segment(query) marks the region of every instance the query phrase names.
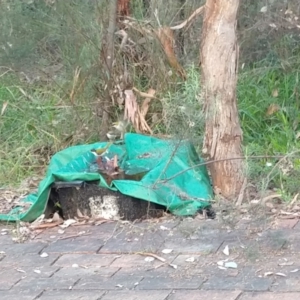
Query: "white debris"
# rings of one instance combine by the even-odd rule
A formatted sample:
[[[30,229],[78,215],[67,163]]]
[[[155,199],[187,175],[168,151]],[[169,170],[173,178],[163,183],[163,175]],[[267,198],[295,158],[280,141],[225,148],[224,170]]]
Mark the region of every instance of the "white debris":
[[[299,269],[294,269],[289,272],[294,273],[295,273],[299,271]]]
[[[234,262],[225,262],[225,265],[223,265],[227,268],[231,268],[236,269],[237,268],[237,264]]]
[[[161,224],[160,229],[164,231],[169,231],[170,229],[169,228],[162,225]]]
[[[263,6],[260,11],[262,13],[266,13],[268,11],[268,7],[267,6]]]
[[[190,257],[185,260],[187,262],[194,262],[195,260],[195,258],[194,257]]]
[[[154,258],[153,257],[147,257],[144,259],[146,262],[150,262],[154,261]]]
[[[229,256],[229,247],[230,246],[226,245],[223,251],[223,253],[227,256]]]
[[[275,275],[283,277],[286,277],[287,275],[283,273],[277,272],[279,273],[275,273]]]
[[[166,254],[170,254],[173,250],[174,249],[164,249],[163,248],[162,253]]]
[[[49,256],[46,252],[43,252],[40,256],[41,258],[45,258]]]
[[[66,228],[73,224],[77,222],[76,220],[72,219],[67,219],[69,220],[65,220],[63,224],[59,226],[62,228]]]

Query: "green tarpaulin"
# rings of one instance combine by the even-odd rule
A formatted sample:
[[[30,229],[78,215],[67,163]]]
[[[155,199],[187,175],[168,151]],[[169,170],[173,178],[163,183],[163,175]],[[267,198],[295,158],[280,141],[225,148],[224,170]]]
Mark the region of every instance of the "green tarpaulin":
[[[46,207],[52,184],[57,181],[92,181],[99,180],[99,185],[139,199],[147,200],[165,206],[173,214],[181,216],[194,215],[199,210],[209,206],[213,194],[205,166],[190,168],[202,162],[191,143],[187,141],[165,140],[143,135],[128,133],[125,137],[125,144],[112,144],[106,153],[112,156],[117,155],[119,160],[119,166],[130,174],[146,172],[140,181],[128,180],[114,180],[109,186],[99,173],[91,170],[91,166],[95,163],[96,157],[90,150],[105,147],[106,142],[102,142],[86,145],[73,146],[57,153],[51,159],[45,178],[40,182],[37,193],[28,195],[23,201],[28,203],[26,212],[24,206],[15,208],[8,214],[0,214],[0,220],[11,221],[21,220],[26,221],[33,221],[43,213]]]

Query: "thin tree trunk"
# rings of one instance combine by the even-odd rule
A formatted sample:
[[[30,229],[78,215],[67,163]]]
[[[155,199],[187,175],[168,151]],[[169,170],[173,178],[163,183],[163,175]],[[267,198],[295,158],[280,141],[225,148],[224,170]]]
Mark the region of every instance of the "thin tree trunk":
[[[231,158],[243,156],[241,147],[242,139],[242,132],[239,121],[237,107],[236,94],[238,59],[238,49],[236,33],[236,25],[237,13],[239,6],[239,0],[206,0],[204,23],[202,35],[201,54],[202,76],[203,85],[205,100],[206,125],[203,152],[209,160],[229,159],[223,162],[214,163],[210,165],[210,170],[215,191],[222,194],[226,198],[231,199],[239,194],[245,179],[243,160],[229,160]]]
[[[116,28],[118,2],[119,0],[110,0],[109,19],[109,23],[107,37],[107,50],[105,54],[106,67],[107,73],[107,77],[106,96],[103,103],[102,116],[100,135],[101,140],[106,140],[107,138],[106,134],[109,130],[110,115],[111,107],[110,91],[112,87],[113,82],[112,81],[112,70],[114,58],[114,35]]]
[[[114,34],[116,29],[117,15],[118,4],[118,0],[110,0],[109,20],[109,24],[107,38],[107,57],[106,57],[108,72],[108,76],[111,77],[113,60],[114,60]]]

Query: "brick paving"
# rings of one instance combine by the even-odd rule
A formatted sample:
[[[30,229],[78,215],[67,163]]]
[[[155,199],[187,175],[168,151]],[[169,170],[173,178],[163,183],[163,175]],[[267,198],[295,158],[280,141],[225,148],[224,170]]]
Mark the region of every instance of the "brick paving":
[[[194,300],[199,299],[222,300],[287,300],[300,299],[300,225],[297,219],[289,220],[276,220],[275,224],[242,221],[234,228],[216,220],[202,220],[201,219],[173,219],[156,222],[145,222],[132,224],[124,223],[108,223],[97,226],[75,226],[67,228],[63,234],[59,233],[57,228],[48,229],[42,232],[33,239],[20,244],[14,243],[9,235],[0,235],[0,300],[24,299],[29,300],[67,299],[106,300],[118,299],[127,300],[178,300],[185,299]],[[228,268],[224,267],[226,262],[236,262],[237,268]],[[222,253],[227,244],[229,248],[229,255]],[[6,228],[3,223],[0,228]]]

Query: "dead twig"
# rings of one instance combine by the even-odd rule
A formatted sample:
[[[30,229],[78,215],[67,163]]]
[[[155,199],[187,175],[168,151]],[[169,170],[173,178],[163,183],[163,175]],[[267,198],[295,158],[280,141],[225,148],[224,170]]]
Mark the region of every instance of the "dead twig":
[[[154,186],[157,182],[162,183],[164,183],[173,179],[188,171],[196,168],[214,163],[216,163],[226,161],[235,160],[254,159],[274,158],[281,158],[281,159],[274,167],[269,174],[270,175],[273,171],[276,166],[285,158],[289,156],[289,157],[300,158],[299,156],[293,156],[295,153],[300,152],[300,150],[296,151],[291,154],[287,155],[277,155],[279,156],[273,155],[267,155],[251,156],[247,156],[228,158],[224,159],[212,160],[200,163],[193,166],[185,169],[173,175],[168,178],[161,180],[158,179],[153,185]]]
[[[134,87],[131,89],[139,94],[139,96],[146,98],[157,99],[154,95],[155,94],[155,90],[150,89],[148,92],[148,93],[143,92],[139,90],[135,87]]]
[[[163,258],[157,255],[152,253],[142,252],[137,252],[136,254],[144,256],[149,256],[154,258],[162,262],[166,262],[166,259]]]
[[[241,206],[242,203],[244,198],[245,190],[247,186],[247,178],[245,178],[242,186],[238,197],[236,202],[236,206]]]
[[[64,222],[56,222],[52,223],[45,223],[30,227],[31,229],[35,230],[42,229],[53,228],[58,226],[62,224]]]
[[[201,14],[202,12],[203,14],[204,9],[204,5],[202,6],[197,9],[184,21],[180,24],[175,26],[170,27],[170,29],[174,30],[178,30],[184,28],[186,25],[191,23],[195,17]]]
[[[297,193],[289,204],[288,206],[291,207],[294,205],[298,198],[299,194],[300,193]]]
[[[173,268],[177,268],[176,266],[166,261],[166,259],[157,255],[153,253],[141,252],[137,252],[136,254],[144,256],[152,257],[162,262],[163,263],[159,265],[154,268],[158,268],[164,265],[167,265]]]
[[[93,233],[80,233],[72,235],[71,235],[64,237],[58,238],[58,240],[65,240],[67,239],[74,238],[82,236],[88,236],[92,234]]]

